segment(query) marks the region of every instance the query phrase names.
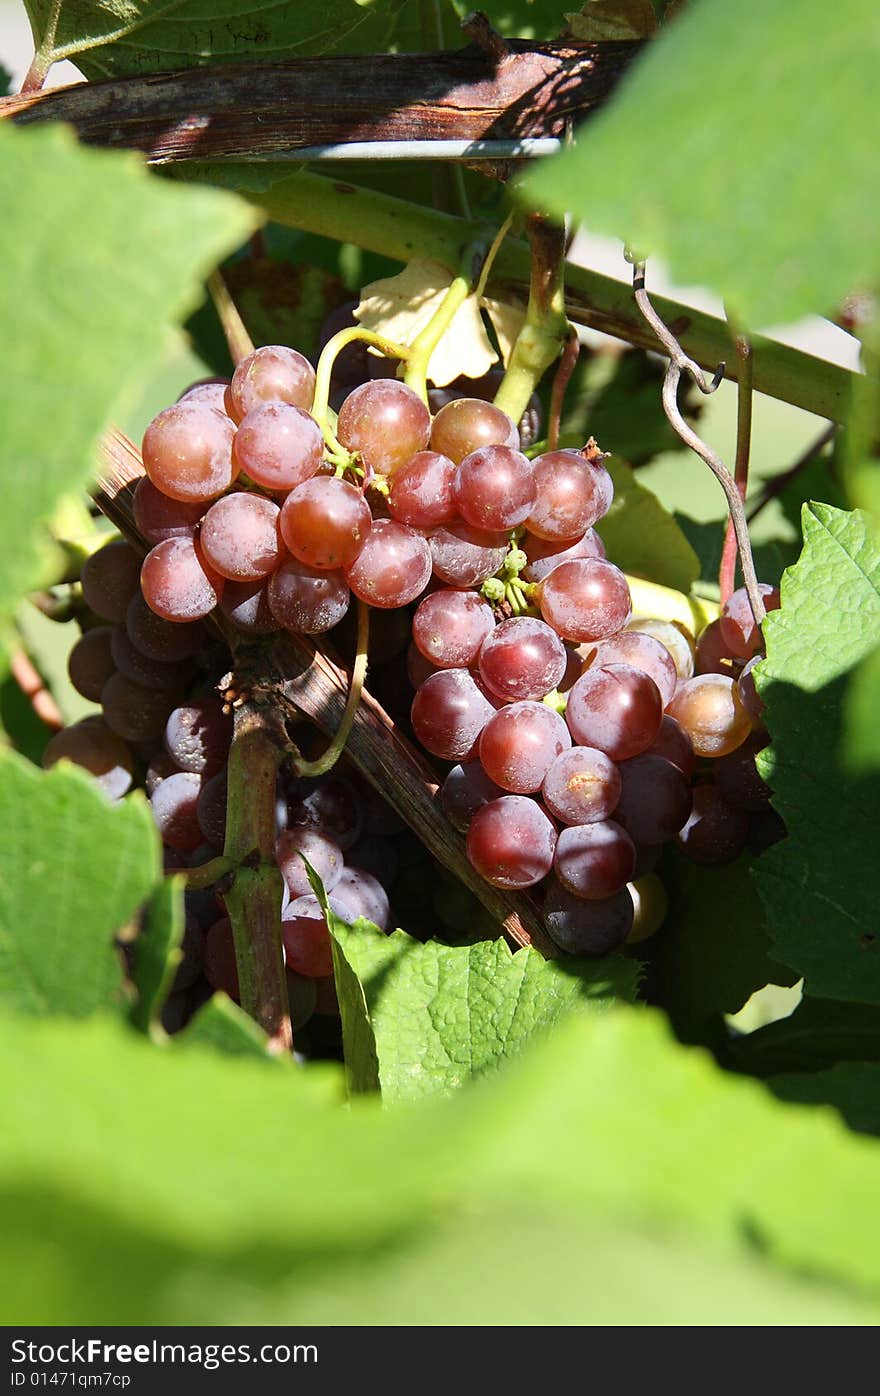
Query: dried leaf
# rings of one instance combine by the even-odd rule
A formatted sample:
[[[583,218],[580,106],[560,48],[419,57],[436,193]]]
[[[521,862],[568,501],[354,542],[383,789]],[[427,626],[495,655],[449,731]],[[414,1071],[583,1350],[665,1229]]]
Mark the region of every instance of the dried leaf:
[[[651,37],[657,30],[657,20],[651,0],[589,0],[581,12],[565,15],[572,37],[580,41],[637,40]]]

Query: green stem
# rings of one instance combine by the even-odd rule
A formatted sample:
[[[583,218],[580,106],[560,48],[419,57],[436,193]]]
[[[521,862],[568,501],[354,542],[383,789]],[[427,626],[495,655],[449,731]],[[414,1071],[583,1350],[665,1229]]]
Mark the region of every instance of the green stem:
[[[569,328],[565,307],[564,275],[565,265],[565,229],[536,213],[527,218],[527,231],[532,251],[529,300],[525,320],[516,341],[503,379],[494,401],[514,422],[518,422],[543,375],[563,351],[569,335]]]
[[[459,309],[470,293],[470,284],[467,278],[459,275],[452,281],[435,313],[412,342],[408,354],[404,383],[418,393],[427,404],[427,373],[431,357],[439,342],[450,326]]]
[[[329,423],[329,401],[331,380],[334,363],[340,352],[349,344],[355,341],[361,341],[379,349],[384,356],[405,360],[411,354],[409,349],[361,326],[352,326],[337,332],[325,345],[318,360],[314,398],[311,414],[321,427],[327,447],[338,463],[346,463],[350,458],[337,439]]]
[[[480,223],[446,214],[388,195],[308,172],[296,172],[282,177],[267,190],[245,195],[278,222],[358,246],[405,263],[416,256],[429,257],[458,273],[463,249],[484,231]],[[754,389],[838,423],[846,420],[853,385],[858,376],[851,371],[758,334],[752,337]],[[630,283],[583,267],[567,266],[566,310],[569,320],[592,327],[637,346],[656,351],[656,340],[633,306]],[[729,357],[729,330],[724,320],[658,294],[652,301],[665,322],[672,325],[685,351],[706,370],[713,372],[718,363]],[[499,252],[490,284],[495,294],[522,295],[530,275],[530,250],[523,242],[509,237]],[[205,164],[201,172],[207,178],[228,173],[224,167]],[[727,376],[735,378],[735,367],[731,364]]]
[[[235,366],[254,351],[254,344],[219,270],[215,270],[208,278],[206,283],[225,337],[232,362]]]
[[[295,761],[296,774],[303,777],[314,777],[325,774],[336,764],[346,745],[360,700],[366,676],[368,657],[370,607],[358,597],[357,604],[358,611],[356,649],[348,697],[338,730],[323,754],[314,761]]]

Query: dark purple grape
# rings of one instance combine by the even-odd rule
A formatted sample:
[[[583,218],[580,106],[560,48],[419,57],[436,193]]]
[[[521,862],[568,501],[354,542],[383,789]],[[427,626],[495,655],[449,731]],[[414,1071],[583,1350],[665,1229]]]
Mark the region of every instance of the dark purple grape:
[[[222,849],[225,841],[228,781],[227,769],[225,766],[204,781],[199,794],[197,805],[197,817],[200,829],[206,841],[215,848]]]
[[[620,891],[634,875],[636,856],[634,843],[627,832],[615,821],[608,820],[564,828],[559,835],[555,850],[554,867],[557,878],[572,895],[591,900],[605,899]]]
[[[754,671],[761,662],[761,656],[755,656],[746,663],[736,682],[736,691],[742,705],[747,712],[754,727],[760,730],[764,728],[763,716],[765,705],[757,690]]]
[[[363,826],[363,809],[354,787],[344,777],[333,774],[305,782],[297,799],[290,806],[287,822],[288,829],[304,826],[329,835],[345,853],[359,839]]]
[[[447,776],[439,792],[440,801],[446,815],[455,828],[462,832],[467,830],[475,813],[485,805],[502,796],[505,792],[491,780],[478,760],[454,766]]]
[[[83,697],[92,702],[99,702],[103,686],[117,667],[112,653],[111,644],[112,626],[101,625],[85,632],[71,649],[68,658],[68,673],[72,686]]]
[[[199,775],[181,771],[166,778],[156,787],[150,799],[152,814],[164,844],[180,853],[186,854],[198,848],[203,843],[203,835],[199,825],[197,808],[202,779]]]
[[[695,659],[695,667],[697,675],[717,674],[732,678],[735,673],[735,668],[728,645],[722,634],[720,619],[716,619],[704,628],[696,642]]]
[[[716,786],[727,804],[733,808],[749,813],[758,813],[767,807],[772,793],[771,789],[759,774],[755,757],[770,743],[767,734],[756,733],[751,735],[733,752],[716,761],[713,771]]]
[[[550,936],[563,951],[574,956],[592,956],[608,954],[620,948],[627,938],[632,928],[634,915],[633,901],[626,887],[609,898],[589,901],[573,896],[555,880],[550,887],[544,905],[545,922]]]
[[[449,761],[467,760],[474,751],[482,730],[495,710],[467,668],[441,670],[428,678],[420,687],[414,698],[411,711],[412,726],[419,742],[431,753]]]
[[[119,799],[128,792],[132,785],[133,762],[131,753],[123,740],[98,717],[90,717],[57,732],[50,738],[43,752],[42,765],[47,770],[61,760],[67,760],[89,773],[104,792],[112,799]]]
[[[110,728],[126,741],[141,742],[155,740],[161,736],[168,714],[175,702],[175,694],[166,690],[161,691],[149,690],[132,682],[118,671],[109,678],[102,691],[101,700],[105,720]]]
[[[84,601],[102,619],[114,622],[124,621],[131,598],[138,593],[141,562],[140,556],[124,539],[115,538],[92,554],[83,564],[80,578]]]
[[[614,815],[615,821],[623,826],[637,845],[661,844],[674,837],[686,822],[691,812],[692,794],[688,779],[677,766],[659,756],[648,752],[621,763],[619,768],[622,785],[620,799]]]
[[[119,624],[113,627],[110,641],[111,655],[115,668],[132,682],[156,691],[173,691],[179,688],[187,673],[180,661],[171,663],[148,658],[132,643],[125,625]]]
[[[221,611],[238,629],[246,634],[266,634],[274,632],[280,628],[271,611],[268,598],[268,584],[265,580],[250,582],[227,582],[219,601]]]
[[[173,537],[194,537],[205,508],[205,502],[201,500],[186,502],[174,500],[157,488],[147,476],[140,479],[135,490],[132,503],[134,518],[138,530],[151,546]]]
[[[205,641],[205,629],[198,623],[184,624],[165,621],[151,609],[139,591],[129,603],[125,619],[126,627],[129,637],[140,652],[147,657],[158,661],[177,662],[196,654]]]
[[[205,976],[213,989],[224,992],[237,1003],[240,998],[239,981],[231,922],[225,916],[212,923],[206,933],[204,947],[204,968]]]
[[[696,763],[696,759],[690,739],[674,718],[664,714],[658,734],[651,746],[647,749],[649,753],[665,758],[680,770],[688,780],[692,777]]]
[[[694,789],[692,813],[678,835],[677,842],[690,860],[702,864],[721,864],[733,861],[744,850],[749,832],[749,815],[728,806],[714,785],[700,785]]]
[[[232,738],[232,717],[218,697],[211,696],[177,707],[170,713],[165,728],[164,739],[166,748],[181,770],[199,774],[207,778],[217,773],[226,763]]]

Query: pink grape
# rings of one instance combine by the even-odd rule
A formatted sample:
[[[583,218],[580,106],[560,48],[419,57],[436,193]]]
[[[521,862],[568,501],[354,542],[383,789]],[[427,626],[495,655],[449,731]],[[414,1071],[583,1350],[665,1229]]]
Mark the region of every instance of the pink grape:
[[[754,657],[763,646],[761,632],[754,619],[745,587],[733,592],[723,607],[720,619],[721,634],[730,654],[740,661]],[[758,590],[763,600],[766,612],[778,609],[780,605],[780,590],[765,583],[758,583]]]
[[[526,555],[528,562],[521,575],[523,580],[532,583],[541,581],[563,562],[581,559],[605,560],[605,549],[598,534],[590,528],[582,537],[568,544],[538,538],[528,532],[523,535],[519,545]]]
[[[542,621],[526,617],[516,617],[501,622],[485,640],[479,655],[480,675],[489,690],[506,701],[540,699],[555,689],[565,673],[567,662],[567,652],[558,635]]]
[[[192,384],[179,395],[177,401],[196,401],[203,402],[226,413],[226,394],[230,384],[230,379],[217,377],[198,380]]]
[[[751,729],[750,719],[737,694],[733,679],[714,673],[698,675],[680,684],[677,692],[667,711],[680,725],[690,739],[697,757],[721,757],[736,749],[747,737]]]
[[[140,533],[152,546],[172,537],[193,537],[204,513],[204,501],[183,502],[171,498],[158,489],[148,477],[144,476],[139,480],[133,496],[132,505],[135,523]]]
[[[237,463],[255,483],[271,491],[286,492],[294,489],[315,475],[321,466],[324,444],[320,427],[306,412],[296,406],[281,402],[267,402],[252,409],[243,419],[235,435],[234,452]]]
[[[287,967],[309,978],[318,978],[332,974],[333,968],[331,939],[324,914],[316,897],[310,894],[292,900],[283,912],[281,928]],[[331,910],[344,921],[351,922],[358,918],[356,911],[334,891],[327,897]]]
[[[213,989],[223,991],[237,1003],[240,998],[240,990],[234,942],[231,924],[228,918],[224,917],[214,922],[206,932],[204,948],[204,971],[206,979]]]
[[[660,729],[663,712],[661,697],[656,685],[650,677],[629,665],[616,664],[589,670],[575,684],[568,695],[566,721],[577,744],[598,748],[616,761],[623,761],[646,750],[656,738]]]
[[[353,592],[361,599],[378,608],[395,608],[408,604],[422,592],[430,579],[432,567],[430,550],[424,536],[393,520],[378,520],[373,525],[355,562],[346,569],[346,577]]]
[[[455,480],[454,497],[460,514],[472,527],[493,531],[512,529],[525,521],[535,502],[536,488],[532,463],[518,451],[504,446],[487,446],[470,453],[459,465]]]
[[[395,379],[378,379],[361,385],[347,396],[340,410],[337,425],[337,436],[342,445],[350,451],[357,452],[368,467],[377,473],[392,475],[428,445],[431,431],[431,420],[427,407],[413,390]]]
[[[232,718],[218,697],[210,696],[200,699],[194,699],[173,709],[165,726],[164,739],[166,749],[180,770],[211,777],[225,765],[232,737]]]
[[[208,564],[197,541],[189,538],[171,538],[155,546],[145,558],[141,571],[141,590],[150,608],[165,620],[172,622],[190,622],[208,615],[217,604],[223,588],[223,578]]]
[[[240,423],[248,413],[265,403],[282,403],[306,410],[311,407],[315,388],[315,371],[307,359],[296,350],[281,345],[266,345],[256,349],[238,364],[230,384],[226,400],[229,413],[235,422]]]
[[[180,663],[155,660],[147,657],[133,644],[124,625],[113,626],[110,645],[114,668],[134,683],[155,691],[172,690],[178,687],[185,675]]]
[[[476,587],[499,570],[505,558],[508,542],[506,534],[495,532],[489,533],[472,527],[460,519],[448,525],[435,529],[428,539],[434,574],[449,586],[460,588]]]
[[[413,640],[423,656],[438,668],[470,667],[475,664],[484,640],[496,628],[492,609],[473,591],[439,590],[425,597],[419,604],[412,621]]]
[[[472,451],[488,446],[502,446],[518,450],[520,446],[519,432],[507,414],[493,404],[476,398],[456,398],[441,407],[435,416],[431,430],[431,444],[433,449],[447,456],[459,465]]]
[[[559,755],[550,766],[543,784],[543,799],[551,813],[567,825],[583,824],[606,820],[615,810],[621,793],[621,777],[618,767],[605,753],[594,748],[575,746]]]
[[[450,761],[459,761],[469,758],[474,751],[481,732],[495,710],[468,670],[460,668],[442,670],[430,676],[417,691],[411,708],[411,720],[416,737],[423,747],[434,755]]]
[[[423,656],[413,642],[408,648],[406,660],[406,668],[408,681],[413,689],[417,690],[431,674],[439,672],[439,667],[432,664]]]
[[[272,613],[268,599],[268,585],[265,579],[251,582],[227,582],[220,599],[220,610],[241,632],[254,634],[267,634],[279,630],[279,625]]]
[[[356,561],[368,537],[373,523],[370,509],[361,491],[352,484],[334,476],[317,476],[294,489],[287,497],[281,510],[280,527],[284,542],[296,558],[312,567],[324,569],[347,568]]]
[[[519,795],[505,795],[481,807],[472,818],[467,836],[467,854],[471,863],[485,880],[498,887],[510,889],[524,888],[538,883],[552,868],[557,836],[555,826],[535,800]]]
[[[562,637],[579,642],[606,639],[623,629],[630,616],[631,602],[628,584],[623,573],[611,563],[593,559],[578,559],[560,564],[539,584],[539,603],[543,618]]]
[[[390,924],[390,908],[388,896],[381,884],[375,876],[365,869],[353,866],[346,866],[341,873],[335,892],[350,910],[349,919],[363,918],[378,926],[381,930],[388,931]]]
[[[342,573],[311,568],[298,560],[291,558],[284,562],[270,578],[268,586],[268,603],[273,616],[280,626],[298,634],[323,634],[339,623],[349,607],[350,592]]]
[[[225,414],[204,402],[196,400],[185,400],[167,408],[156,416],[148,427],[143,440],[142,453],[146,472],[157,489],[174,500],[186,503],[206,503],[224,493],[237,477],[239,467],[233,455],[234,425]]]
[[[414,528],[429,529],[454,521],[457,512],[454,496],[454,484],[457,466],[448,458],[435,451],[422,451],[413,456],[391,479],[388,501],[389,512],[394,519]]]
[[[574,895],[590,900],[599,900],[610,897],[622,890],[634,874],[636,855],[634,843],[626,831],[615,821],[608,820],[563,828],[555,848],[554,870],[563,887]]]
[[[649,635],[633,631],[626,631],[598,643],[587,651],[582,672],[587,673],[591,667],[601,668],[609,664],[627,664],[649,675],[654,681],[661,695],[663,706],[667,706],[675,695],[678,679],[675,664],[668,650],[659,642]]]
[[[276,858],[291,898],[311,895],[312,888],[307,875],[305,858],[320,878],[328,892],[337,886],[344,869],[344,855],[337,842],[325,833],[306,826],[300,826],[285,830],[279,836],[276,843]]]
[[[134,764],[130,750],[122,739],[99,717],[90,717],[56,732],[50,739],[43,752],[42,765],[47,770],[63,758],[89,773],[108,797],[114,800],[121,798],[131,789]]]
[[[694,672],[694,647],[693,638],[684,628],[663,619],[638,617],[628,621],[627,631],[646,634],[659,642],[670,653],[679,679],[686,679],[692,677]]]
[[[722,633],[720,618],[713,621],[703,629],[696,643],[695,656],[695,668],[698,675],[719,674],[730,678],[734,677],[735,670],[729,647]]]
[[[280,564],[284,551],[279,534],[280,509],[271,500],[256,494],[239,492],[228,495],[211,505],[202,522],[199,539],[205,561],[225,578],[234,581],[252,581],[264,578]]]
[[[531,534],[546,540],[569,542],[584,535],[589,528],[608,511],[613,499],[613,484],[609,473],[601,463],[591,462],[576,450],[556,450],[537,457],[533,463],[536,496],[535,503],[526,520],[526,527]]]
[[[553,762],[571,746],[571,737],[561,716],[542,703],[525,701],[506,706],[489,719],[481,734],[479,746],[480,761],[489,777],[506,791],[518,794],[534,793],[540,789]]]
[[[169,776],[158,785],[150,798],[152,814],[164,844],[178,852],[186,854],[194,851],[204,841],[198,821],[198,799],[202,783],[201,776],[187,772],[178,772]]]

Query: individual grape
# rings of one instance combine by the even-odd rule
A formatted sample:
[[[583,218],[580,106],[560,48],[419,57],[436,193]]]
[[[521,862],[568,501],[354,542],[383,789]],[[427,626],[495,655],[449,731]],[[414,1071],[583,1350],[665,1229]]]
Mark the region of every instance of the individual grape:
[[[208,696],[174,708],[167,720],[164,735],[165,747],[181,770],[199,774],[207,778],[213,775],[225,765],[232,739],[233,725],[232,717],[218,697]]]
[[[172,991],[176,993],[191,987],[202,976],[204,953],[204,934],[197,920],[192,915],[186,915],[180,947],[180,957],[172,985]]]
[[[198,623],[172,623],[161,618],[149,607],[139,590],[128,605],[125,622],[129,637],[140,652],[150,659],[170,662],[181,661],[196,654],[205,641],[204,628]]]
[[[120,624],[113,627],[110,643],[113,667],[134,683],[157,692],[178,690],[184,675],[180,662],[171,663],[151,659],[141,653],[131,640],[125,625]]]
[[[389,512],[394,519],[413,528],[429,529],[454,521],[457,511],[454,496],[454,485],[457,467],[449,458],[434,451],[421,451],[395,473],[391,480],[388,498]]]
[[[735,670],[728,646],[722,634],[720,619],[716,619],[704,628],[697,640],[695,654],[695,667],[697,675],[716,674],[733,677]]]
[[[427,678],[432,674],[439,672],[438,666],[431,664],[421,653],[413,642],[408,648],[406,662],[407,678],[412,688],[417,691]]]
[[[204,781],[200,790],[197,805],[197,819],[204,839],[215,848],[223,848],[225,840],[228,782],[228,772],[225,766]]]
[[[456,762],[467,759],[474,750],[483,728],[495,710],[468,670],[461,668],[442,670],[428,678],[417,691],[411,708],[411,721],[417,739],[426,750],[443,759]]]
[[[535,800],[519,795],[505,795],[479,808],[473,817],[467,833],[467,855],[472,865],[485,880],[496,886],[509,889],[524,888],[538,883],[551,870],[557,835],[554,825]]]
[[[330,975],[333,971],[331,938],[325,917],[317,898],[311,894],[294,899],[282,913],[281,929],[287,967],[309,978],[316,978]],[[349,923],[357,919],[355,910],[334,892],[327,897],[333,913]]]
[[[662,757],[678,768],[688,780],[692,777],[696,762],[695,754],[690,739],[676,720],[665,713],[658,734],[651,746],[647,749],[648,753]]]
[[[430,580],[432,568],[431,553],[424,536],[392,520],[379,520],[374,523],[354,563],[345,569],[346,578],[354,594],[372,606],[380,608],[394,608],[406,605],[422,592]]]
[[[99,702],[104,683],[117,668],[111,650],[112,626],[100,625],[83,633],[68,655],[68,673],[72,686],[83,697],[92,702]]]
[[[340,442],[347,450],[358,453],[366,466],[376,473],[392,475],[427,446],[431,432],[431,420],[427,407],[413,390],[395,379],[381,379],[365,383],[351,392],[342,404],[337,423],[337,435]]]
[[[564,887],[554,880],[550,887],[544,905],[545,924],[552,939],[566,953],[577,956],[592,956],[608,954],[620,948],[627,938],[633,926],[634,910],[633,902],[627,886],[609,898],[587,901],[568,892]]]
[[[478,586],[500,568],[506,555],[508,543],[507,536],[501,533],[489,533],[473,528],[461,520],[435,529],[428,539],[434,574],[449,586],[457,588],[469,588]]]
[[[679,768],[660,756],[647,752],[621,763],[619,769],[621,780],[621,796],[614,815],[615,820],[626,829],[635,844],[640,845],[662,844],[674,837],[687,821],[692,808],[692,793],[688,779]]]
[[[315,980],[308,978],[288,969],[286,975],[289,1013],[291,1024],[291,1030],[295,1034],[309,1022],[315,1012],[318,998]]]
[[[630,615],[631,601],[628,584],[623,573],[611,563],[594,559],[577,559],[562,563],[551,571],[539,585],[539,603],[543,619],[564,638],[581,642],[605,639],[623,629]]]
[[[387,894],[378,879],[368,871],[358,867],[346,866],[342,872],[336,891],[344,903],[354,912],[353,919],[362,917],[386,932],[390,927],[390,907]]]
[[[528,516],[536,500],[536,488],[532,463],[519,451],[503,446],[485,446],[467,455],[458,467],[453,494],[459,513],[470,526],[487,531],[509,530],[522,524]]]
[[[754,671],[761,661],[761,656],[755,656],[746,663],[736,682],[736,691],[742,705],[747,712],[754,727],[760,730],[764,728],[763,716],[765,705],[757,690],[755,680]]]
[[[753,658],[762,647],[761,631],[755,622],[745,586],[733,592],[722,608],[720,623],[721,634],[731,656],[740,661]],[[769,612],[780,607],[780,590],[765,583],[758,583],[758,589],[763,601],[765,610]]]
[[[668,650],[658,641],[643,632],[625,631],[599,643],[588,650],[584,660],[583,672],[613,664],[626,664],[648,675],[654,682],[659,690],[664,708],[670,703],[676,691],[678,679],[674,662]]]
[[[270,578],[268,586],[268,603],[273,616],[280,626],[298,634],[320,634],[329,630],[341,620],[348,608],[350,600],[349,589],[342,574],[312,568],[296,559],[290,558],[284,562]]]
[[[394,844],[390,838],[369,834],[360,838],[348,853],[347,867],[368,872],[385,888],[391,887],[396,879],[399,867],[399,858]]]
[[[147,474],[157,489],[174,500],[186,503],[198,502],[205,503],[220,496],[232,484],[239,471],[233,453],[234,425],[224,413],[202,401],[186,400],[166,408],[152,420],[143,438],[142,455]]]
[[[721,864],[733,861],[744,849],[749,831],[749,816],[742,811],[731,809],[714,785],[700,785],[694,789],[692,813],[678,835],[677,843],[690,860],[702,864]]]
[[[306,412],[297,407],[281,402],[268,402],[254,408],[243,419],[235,436],[234,453],[237,464],[257,484],[271,491],[286,492],[296,488],[314,476],[320,468],[324,446],[321,428]]]
[[[628,891],[633,903],[634,917],[632,929],[626,939],[628,945],[640,943],[656,933],[664,923],[668,910],[669,900],[665,889],[659,877],[652,871],[628,883]]]
[[[159,490],[148,477],[144,476],[139,480],[133,496],[132,505],[135,523],[140,533],[152,546],[173,537],[194,537],[204,511],[204,501],[185,502],[173,499]]]
[[[753,854],[760,855],[787,836],[787,828],[780,814],[770,806],[751,815],[749,822],[748,847]]]
[[[698,675],[681,684],[668,710],[689,737],[696,755],[702,757],[721,757],[736,749],[747,737],[751,729],[749,717],[736,692],[732,678],[712,673]]]
[[[226,393],[231,381],[227,378],[215,377],[198,380],[192,384],[179,395],[177,401],[196,401],[203,402],[224,412],[226,411]]]
[[[223,917],[214,922],[206,932],[204,947],[204,970],[206,979],[213,989],[224,992],[237,1003],[240,998],[240,990],[233,935],[230,919]]]
[[[164,844],[178,852],[186,854],[195,850],[203,843],[203,837],[198,818],[198,801],[202,783],[201,776],[188,772],[181,771],[165,778],[155,789],[150,798],[152,814]]]
[[[268,586],[265,580],[250,582],[227,582],[221,595],[219,604],[222,612],[237,628],[247,634],[267,634],[279,630],[279,625],[272,613],[268,598]]]
[[[207,511],[201,525],[199,540],[205,562],[224,578],[234,581],[253,581],[263,579],[280,565],[284,552],[279,533],[280,508],[269,499],[252,493],[236,492],[216,501]]]
[[[152,754],[145,773],[144,786],[147,794],[151,795],[161,782],[169,776],[178,772],[179,768],[166,751],[161,750]]]
[[[363,826],[363,809],[353,785],[342,776],[330,775],[306,784],[288,815],[288,827],[307,826],[331,837],[345,853],[359,839]]]
[[[57,732],[50,738],[43,752],[42,765],[47,770],[62,759],[70,761],[89,773],[105,793],[113,800],[120,799],[132,786],[133,764],[131,753],[125,743],[104,721],[97,717],[90,717]]]
[[[694,675],[694,646],[693,637],[680,626],[667,620],[656,618],[635,617],[628,622],[626,629],[633,632],[646,634],[659,642],[670,653],[679,679],[688,679]]]
[[[474,815],[480,808],[503,795],[504,791],[489,778],[478,759],[467,763],[454,766],[445,779],[439,791],[440,802],[449,821],[461,832],[466,832]]]
[[[284,830],[278,837],[276,844],[276,860],[292,899],[313,894],[304,859],[308,861],[323,883],[326,891],[332,891],[337,885],[344,869],[343,853],[338,843],[326,834],[305,825]]]
[[[223,579],[208,563],[196,541],[188,538],[173,538],[157,545],[146,556],[141,571],[141,590],[148,605],[163,619],[175,623],[189,622],[205,617],[216,606],[223,589]]]
[[[413,640],[423,656],[438,668],[470,667],[475,664],[484,640],[496,628],[492,609],[474,592],[443,589],[432,593],[420,602],[412,621]]]
[[[576,744],[597,748],[616,761],[622,761],[646,751],[659,734],[663,712],[661,696],[654,681],[647,675],[629,665],[616,664],[598,669],[590,669],[573,686],[568,696],[565,717]]]
[[[559,835],[554,856],[554,870],[563,887],[574,895],[590,900],[603,900],[621,890],[634,874],[636,855],[634,843],[627,832],[615,821],[607,820],[564,828]]]
[[[371,530],[372,520],[370,509],[361,491],[348,482],[334,476],[318,476],[299,486],[288,495],[281,512],[280,526],[284,542],[296,558],[310,566],[322,569],[347,568],[357,559]]]
[[[561,716],[542,703],[525,701],[508,705],[493,715],[482,731],[479,746],[480,760],[486,772],[503,790],[518,794],[534,793],[540,789],[553,762],[571,746],[571,737]]]
[[[448,403],[461,398],[477,399],[493,404],[504,377],[504,369],[496,366],[477,378],[462,375],[442,388],[429,385],[428,399],[431,412],[436,415]],[[534,391],[517,425],[519,438],[493,444],[509,444],[525,451],[541,438],[543,427],[543,410],[540,398]],[[479,441],[478,445],[494,443]]]
[[[713,772],[716,786],[725,801],[730,807],[749,813],[758,813],[767,807],[772,793],[771,789],[759,774],[755,758],[769,743],[769,737],[763,733],[753,733],[733,752],[719,759],[714,765]]]
[[[151,741],[161,736],[170,708],[174,705],[175,695],[166,691],[149,690],[132,682],[119,672],[110,676],[102,691],[101,700],[105,722],[114,732],[125,740],[135,742]]]
[[[269,345],[259,347],[249,354],[237,365],[226,397],[227,409],[235,422],[241,423],[247,414],[265,404],[283,404],[306,410],[312,406],[316,380],[314,368],[301,353],[286,346]]]
[[[91,610],[103,619],[113,622],[124,621],[131,598],[138,592],[141,560],[137,552],[123,538],[114,538],[88,557],[83,564],[80,578],[84,600]]]
[[[576,746],[560,754],[550,766],[543,784],[543,799],[551,813],[568,826],[606,820],[615,809],[620,797],[621,779],[618,767],[605,753],[590,747]]]
[[[541,581],[563,562],[584,559],[605,560],[605,549],[598,534],[590,528],[582,537],[571,543],[565,544],[558,541],[538,538],[528,532],[523,535],[519,545],[526,555],[528,562],[521,575],[524,581],[534,583]]]
[[[538,700],[555,689],[565,673],[567,662],[567,652],[558,635],[542,621],[526,617],[516,617],[501,622],[485,640],[479,655],[480,676],[490,691],[505,701]]]
[[[434,419],[430,434],[432,449],[446,455],[458,465],[472,452],[487,446],[501,446],[517,450],[520,446],[519,432],[507,414],[493,404],[477,398],[456,398],[439,409]]]
[[[528,533],[542,539],[562,543],[578,539],[600,518],[608,511],[613,499],[613,485],[610,474],[601,463],[588,461],[579,451],[565,449],[548,452],[536,458],[533,463],[536,496],[535,503],[525,522]]]

